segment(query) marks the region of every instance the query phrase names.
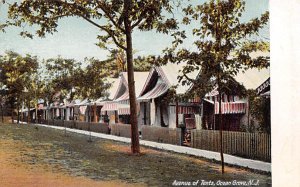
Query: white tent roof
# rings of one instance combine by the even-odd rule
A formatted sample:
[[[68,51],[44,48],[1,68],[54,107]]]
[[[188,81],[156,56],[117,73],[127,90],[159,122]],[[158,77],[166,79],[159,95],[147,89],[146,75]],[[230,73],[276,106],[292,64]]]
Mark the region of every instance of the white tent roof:
[[[108,77],[107,82],[111,84],[111,86],[106,92],[108,93],[108,97],[102,97],[92,102],[91,103],[91,104],[102,105],[108,100],[112,100],[114,96],[117,91],[119,83],[118,79],[116,78],[109,78]]]
[[[135,88],[136,96],[139,96],[144,86],[149,73],[150,72],[134,72]],[[116,101],[125,100],[129,98],[128,80],[127,72],[122,72],[119,78],[119,83],[118,88],[115,95],[115,96],[120,94],[118,94],[119,91],[120,93],[122,84],[124,84],[126,88],[126,91],[121,95],[117,97],[119,98],[115,98]]]
[[[190,87],[190,85],[182,85],[182,83],[179,83],[178,76],[182,74],[181,70],[182,70],[186,63],[182,63],[178,64],[169,63],[165,65],[158,67],[153,67],[150,71],[147,77],[147,81],[146,81],[142,91],[143,93],[140,93],[138,100],[145,100],[158,97],[163,94],[167,92],[170,87],[175,86],[176,88],[176,93],[179,94],[184,94]],[[160,76],[155,86],[151,90],[144,94],[145,89],[147,89],[147,85],[150,84],[151,78],[154,74],[154,72],[157,72]],[[196,71],[189,74],[188,75],[189,78],[195,79],[198,74],[198,72]]]
[[[165,65],[160,67],[165,75],[170,84],[170,86],[177,86],[176,89],[176,93],[179,94],[183,94],[189,89],[191,85],[182,85],[182,83],[179,83],[177,76],[182,75],[182,72],[180,72],[186,64],[187,63],[183,63],[177,64],[169,63]],[[186,75],[192,79],[195,79],[197,76],[199,72],[198,71],[194,71]]]
[[[235,78],[235,79],[243,85],[244,85],[246,89],[256,89],[256,88],[270,77],[270,69],[268,68],[267,68],[259,70],[257,69],[250,69],[246,71],[243,74],[242,72],[238,74]],[[176,90],[177,94],[182,94],[186,92],[191,86],[184,85],[184,86],[180,83],[178,81],[177,76],[181,74],[180,70],[187,64],[183,63],[176,65],[178,64],[173,64],[169,63],[169,64],[160,67],[163,72],[165,75],[171,86],[177,86]],[[188,75],[190,78],[194,79],[197,77],[198,73],[196,70]],[[259,55],[263,55],[261,54],[256,54]]]
[[[148,75],[150,73],[148,72],[134,72],[135,88],[136,95],[138,96],[142,90],[145,83]],[[128,79],[127,72],[122,72],[121,76],[123,76],[125,78],[127,86],[128,84]]]
[[[268,68],[266,69],[259,70],[257,69],[250,69],[246,71],[244,72],[246,73],[239,73],[235,78],[238,82],[245,86],[246,89],[255,89],[259,86],[270,77],[270,69]]]
[[[108,94],[109,93],[108,99],[112,100],[116,92],[117,92],[118,86],[119,83],[117,78],[108,78],[107,80],[110,84],[111,82],[111,86],[108,90]]]

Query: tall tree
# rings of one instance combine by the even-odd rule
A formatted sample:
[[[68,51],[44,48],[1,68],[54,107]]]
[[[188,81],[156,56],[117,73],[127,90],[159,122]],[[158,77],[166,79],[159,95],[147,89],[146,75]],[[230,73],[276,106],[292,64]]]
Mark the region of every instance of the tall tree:
[[[164,58],[176,63],[184,62],[188,64],[182,70],[183,75],[179,77],[182,84],[193,84],[196,92],[201,93],[202,96],[213,88],[218,88],[218,100],[221,101],[222,94],[230,91],[234,91],[239,86],[233,78],[238,73],[248,68],[264,68],[269,66],[269,56],[253,56],[252,54],[259,51],[269,51],[269,45],[267,41],[257,40],[252,36],[259,35],[260,30],[268,23],[269,17],[269,12],[266,12],[258,18],[254,18],[247,22],[241,22],[241,16],[245,9],[245,1],[241,0],[211,0],[200,5],[189,5],[183,9],[185,15],[182,21],[183,24],[189,24],[192,22],[200,23],[193,29],[193,35],[195,38],[194,44],[197,50],[188,50],[180,47],[186,37],[185,31],[179,31],[172,35],[175,39],[171,48],[166,49]],[[222,165],[222,173],[224,173],[224,165],[222,137],[222,128],[223,130],[221,107],[221,102],[219,102],[219,107],[220,145],[220,153]],[[189,74],[194,71],[198,71],[199,75],[196,79],[190,77]]]
[[[51,100],[48,102],[54,102],[53,97],[54,95],[59,94],[59,101],[63,103],[63,99],[68,99],[69,101],[73,100],[74,94],[75,93],[71,91],[75,88],[76,83],[75,76],[77,72],[81,67],[81,63],[73,59],[65,59],[61,57],[56,57],[58,58],[52,58],[45,60],[44,64],[45,68],[44,77],[43,79],[52,87],[47,86],[45,91],[52,92],[51,95],[47,94],[47,98],[49,95]]]
[[[82,97],[82,98],[97,99],[105,96],[106,91],[110,86],[111,85],[106,83],[106,77],[110,77],[111,73],[106,67],[106,65],[105,61],[100,61],[96,59],[92,58],[90,59],[86,59],[85,65],[86,64],[88,64],[86,68],[82,69],[79,69],[74,75],[74,83],[76,88],[78,88],[76,91],[78,95]]]
[[[24,91],[27,85],[32,81],[33,77],[32,75],[36,72],[38,67],[38,63],[37,58],[27,55],[23,57],[17,53],[9,51],[5,53],[5,55],[0,58],[1,81],[6,90],[6,95],[10,105],[11,109],[12,123],[14,118],[14,111],[17,107],[18,110],[24,100]],[[32,91],[32,89],[29,90]],[[18,114],[19,115],[19,111]]]
[[[69,16],[79,17],[96,27],[101,31],[98,37],[99,41],[99,46],[104,47],[108,47],[107,44],[111,40],[119,48],[124,50],[126,54],[130,103],[131,127],[131,139],[132,145],[131,147],[132,153],[140,153],[139,142],[139,136],[137,122],[137,112],[133,64],[133,51],[132,34],[135,29],[144,30],[148,30],[156,28],[157,31],[167,33],[169,29],[174,29],[178,27],[174,18],[167,19],[166,17],[162,15],[163,9],[167,12],[171,12],[172,8],[170,1],[166,0],[111,0],[107,1],[101,0],[92,0],[88,1],[84,0],[72,0],[68,1],[56,0],[51,0],[47,1],[41,0],[25,0],[20,3],[15,3],[9,6],[9,17],[14,20],[14,25],[19,26],[24,22],[26,22],[32,25],[35,24],[40,26],[36,33],[40,36],[44,37],[46,32],[51,33],[55,32],[58,25],[58,20],[64,17],[71,17]],[[22,32],[23,35],[32,36],[29,32]]]

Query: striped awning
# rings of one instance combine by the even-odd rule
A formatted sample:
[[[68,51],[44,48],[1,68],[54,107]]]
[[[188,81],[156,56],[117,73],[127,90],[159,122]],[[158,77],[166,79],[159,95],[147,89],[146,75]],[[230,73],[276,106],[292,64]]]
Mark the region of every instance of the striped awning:
[[[118,115],[130,115],[130,105],[126,104],[119,104],[118,107]]]
[[[199,112],[199,108],[198,108],[194,106],[178,106],[178,114],[198,114]],[[172,113],[176,114],[176,106],[170,106],[170,113]]]
[[[139,97],[138,99],[139,101],[146,100],[146,101],[152,99],[156,98],[162,95],[168,91],[169,87],[164,83],[158,83],[154,88],[145,94]]]
[[[105,115],[107,111],[109,113],[117,111],[118,113],[118,115],[130,115],[130,108],[129,101],[124,101],[122,102],[112,102],[104,104],[104,105],[101,109],[101,114],[104,115]],[[138,102],[137,105],[137,112],[139,112],[140,108]]]
[[[118,103],[114,102],[108,102],[106,103],[105,103],[101,109],[101,112],[108,111],[117,111],[118,109]]]
[[[239,114],[246,113],[247,103],[243,102],[222,102],[221,105],[221,110],[222,114]],[[215,102],[215,107],[214,105],[215,113],[215,114],[219,114],[219,102]]]
[[[112,102],[110,103],[105,103],[101,109],[102,116],[103,115],[105,115],[105,112],[113,112],[118,111],[118,115],[130,115],[130,106],[127,104],[122,104],[114,102],[112,104]]]

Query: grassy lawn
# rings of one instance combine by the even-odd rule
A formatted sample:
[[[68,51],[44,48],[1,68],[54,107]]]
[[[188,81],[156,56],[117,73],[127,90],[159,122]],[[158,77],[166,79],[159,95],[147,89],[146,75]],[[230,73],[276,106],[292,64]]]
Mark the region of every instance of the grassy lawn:
[[[184,155],[151,149],[151,148],[142,147],[142,154],[139,156],[134,156],[130,154],[130,146],[127,144],[93,137],[93,142],[88,142],[88,136],[78,134],[69,132],[64,137],[64,131],[43,127],[38,127],[31,125],[12,125],[0,123],[0,134],[1,138],[0,151],[0,172],[2,176],[0,183],[13,186],[18,181],[19,186],[31,186],[36,183],[40,186],[113,186],[171,186],[174,181],[195,181],[199,180],[199,187],[202,180],[216,182],[221,181],[240,181],[259,180],[259,186],[271,186],[271,176],[266,174],[261,174],[235,167],[225,167],[225,173],[223,176],[220,171],[220,165],[212,162]]]

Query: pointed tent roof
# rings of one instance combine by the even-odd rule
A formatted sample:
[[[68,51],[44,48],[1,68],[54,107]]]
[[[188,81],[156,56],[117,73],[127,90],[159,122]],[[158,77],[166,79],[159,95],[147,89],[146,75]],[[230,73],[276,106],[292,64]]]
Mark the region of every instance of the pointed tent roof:
[[[260,70],[256,68],[251,68],[253,69],[249,69],[244,72],[241,72],[237,74],[238,75],[234,77],[236,81],[243,85],[246,89],[254,89],[254,90],[264,82],[270,77],[270,70],[269,68],[265,68]],[[212,91],[206,94],[206,97],[218,95],[217,87],[215,87]]]
[[[241,72],[236,75],[238,76],[235,76],[235,79],[240,83],[247,89],[256,89],[256,88],[270,77],[270,68],[265,68],[260,70],[256,68],[252,68],[245,71],[246,72]],[[260,56],[266,57],[270,57],[270,52],[257,51],[255,52],[250,53],[250,55],[252,58],[256,58]]]
[[[183,74],[182,73],[183,68],[188,64],[182,62],[182,63],[177,64],[169,63],[158,68],[162,69],[162,70],[170,84],[170,86],[176,86],[176,93],[179,94],[183,94],[187,92],[189,90],[190,86],[191,85],[181,85],[183,84],[179,82],[178,77],[178,76]],[[199,72],[197,71],[193,71],[193,72],[186,74],[192,79],[196,79],[197,76]]]
[[[246,71],[244,72],[246,73],[240,73],[234,78],[243,85],[244,85],[246,89],[255,89],[259,86],[270,77],[270,69],[268,68],[264,68],[266,69],[257,70],[259,69],[250,69]]]
[[[186,63],[182,63],[178,64],[168,63],[168,64],[161,66],[156,66],[151,69],[148,75],[147,80],[142,90],[139,98],[140,100],[159,97],[161,95],[167,92],[170,87],[175,86],[176,88],[176,93],[179,94],[183,94],[189,90],[190,86],[186,85],[182,85],[182,83],[180,83],[177,76],[182,74],[182,70]],[[151,83],[152,79],[151,78],[156,75],[160,76],[159,77],[157,81],[155,86],[150,90],[147,90]],[[198,72],[196,71],[189,73],[188,76],[193,79],[197,78]]]
[[[107,80],[109,84],[110,82],[111,86],[108,90],[109,91],[107,91],[109,95],[108,98],[108,99],[112,100],[116,92],[117,92],[118,86],[119,83],[117,78],[108,78]]]
[[[128,81],[127,72],[123,72],[120,74],[118,88],[114,96],[114,100],[119,101],[129,99],[129,94]],[[142,90],[146,80],[149,72],[134,72],[135,86],[135,91],[137,96],[139,95]]]
[[[102,105],[108,100],[113,100],[115,94],[116,94],[118,87],[119,82],[117,78],[107,78],[107,83],[111,84],[110,88],[107,91],[106,89],[106,94],[107,92],[108,96],[102,97],[92,102],[91,103],[91,104]]]
[[[193,85],[183,85],[177,80],[178,75],[182,74],[181,70],[182,70],[186,63],[175,64],[169,63],[165,65],[158,67],[153,67],[150,71],[147,79],[139,97],[140,100],[145,99],[147,95],[147,97],[157,97],[161,95],[167,91],[171,86],[176,86],[176,94],[183,94],[187,92]],[[241,72],[234,78],[243,85],[247,89],[256,89],[259,85],[270,77],[270,69],[269,68],[260,70],[256,69],[249,69],[243,73]],[[153,72],[157,72],[167,86],[166,88],[161,85],[155,85],[153,89],[147,92],[147,86],[149,86],[152,77],[155,73]],[[197,71],[193,71],[188,76],[193,79],[197,78],[198,73]],[[258,54],[261,55],[263,54]]]

